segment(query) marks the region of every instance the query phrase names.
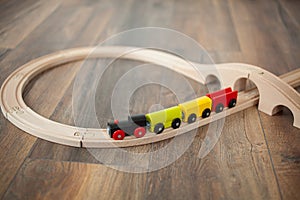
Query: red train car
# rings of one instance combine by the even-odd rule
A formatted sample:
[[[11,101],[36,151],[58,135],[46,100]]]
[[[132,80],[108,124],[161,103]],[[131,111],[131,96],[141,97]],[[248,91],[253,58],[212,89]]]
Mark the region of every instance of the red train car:
[[[217,113],[221,112],[225,109],[223,108],[226,107],[230,108],[235,106],[237,101],[237,95],[238,91],[231,91],[233,90],[229,87],[212,93],[207,94],[206,96],[212,99],[212,111],[214,111]]]

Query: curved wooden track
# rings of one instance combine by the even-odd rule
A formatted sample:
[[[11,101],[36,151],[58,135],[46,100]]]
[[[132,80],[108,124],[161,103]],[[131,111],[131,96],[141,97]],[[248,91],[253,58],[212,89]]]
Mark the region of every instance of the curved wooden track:
[[[88,47],[65,50],[41,57],[26,64],[19,68],[10,75],[3,84],[1,88],[1,98],[0,103],[2,111],[6,118],[19,128],[33,135],[49,141],[72,146],[83,147],[93,147],[104,148],[134,146],[150,143],[167,139],[194,129],[226,116],[237,112],[259,103],[259,110],[270,115],[275,113],[277,106],[286,106],[291,110],[294,116],[294,126],[300,128],[300,95],[294,89],[281,79],[267,71],[255,66],[246,64],[236,63],[219,64],[215,66],[219,74],[216,75],[214,70],[208,66],[188,62],[178,57],[164,52],[148,49],[139,49],[131,47]],[[204,83],[208,76],[213,75],[223,81],[223,86],[234,86],[235,82],[241,78],[247,78],[254,82],[258,89],[247,92],[241,92],[239,95],[237,106],[224,112],[218,114],[214,114],[208,118],[199,120],[192,124],[183,124],[180,129],[175,130],[171,129],[166,130],[163,134],[157,135],[150,133],[144,137],[137,139],[133,137],[128,137],[124,140],[118,141],[111,139],[106,133],[106,129],[94,129],[71,126],[52,121],[43,117],[36,113],[26,105],[22,97],[23,90],[28,82],[38,74],[48,69],[67,62],[79,60],[87,58],[101,58],[110,57],[114,58],[121,56],[126,59],[130,59],[157,64],[175,71],[201,83]],[[295,85],[299,84],[300,71],[298,70],[295,77],[294,73],[292,79],[286,78],[287,82]],[[203,76],[201,77],[191,68],[191,64],[202,72]]]

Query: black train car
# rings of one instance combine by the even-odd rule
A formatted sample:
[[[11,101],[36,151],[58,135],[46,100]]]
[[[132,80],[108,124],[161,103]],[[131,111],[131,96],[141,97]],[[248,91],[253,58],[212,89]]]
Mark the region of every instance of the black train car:
[[[116,120],[113,122],[109,122],[107,125],[107,131],[110,137],[116,140],[123,140],[125,136],[132,135],[133,135],[138,138],[142,137],[145,135],[146,131],[146,126],[147,124],[145,115],[141,115],[143,114],[139,115],[128,116],[128,120],[124,120],[120,121]]]

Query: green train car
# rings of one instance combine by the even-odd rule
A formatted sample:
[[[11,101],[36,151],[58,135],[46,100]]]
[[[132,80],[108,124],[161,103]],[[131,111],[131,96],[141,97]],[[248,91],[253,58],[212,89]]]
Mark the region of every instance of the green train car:
[[[165,127],[166,128],[172,127],[174,129],[179,128],[181,123],[182,114],[179,106],[176,106],[169,108],[159,111],[147,114],[146,115],[146,119],[148,123],[149,129],[152,132],[154,132],[158,134],[164,131]]]

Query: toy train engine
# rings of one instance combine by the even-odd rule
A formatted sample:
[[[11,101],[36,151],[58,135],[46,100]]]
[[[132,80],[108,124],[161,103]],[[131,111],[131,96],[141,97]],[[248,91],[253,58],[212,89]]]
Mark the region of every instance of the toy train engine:
[[[137,138],[143,137],[146,133],[146,126],[147,124],[145,115],[141,115],[143,114],[139,115],[128,116],[128,120],[124,120],[120,121],[116,120],[113,122],[109,122],[107,125],[107,132],[111,138],[115,139],[116,140],[123,140],[125,136],[133,135]]]
[[[217,113],[221,112],[225,109],[223,108],[226,107],[231,108],[235,106],[237,101],[237,97],[238,91],[231,91],[233,90],[229,87],[222,90],[217,91],[206,95],[208,97],[212,99],[212,111],[214,111]]]

